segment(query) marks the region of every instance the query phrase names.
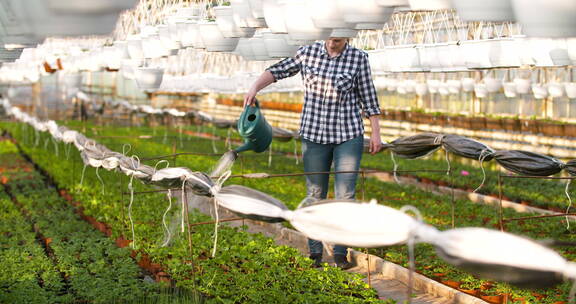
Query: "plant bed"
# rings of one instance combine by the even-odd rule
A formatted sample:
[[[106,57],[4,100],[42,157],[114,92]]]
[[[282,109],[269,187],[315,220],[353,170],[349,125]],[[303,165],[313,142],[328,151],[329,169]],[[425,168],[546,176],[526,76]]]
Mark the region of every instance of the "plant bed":
[[[364,192],[370,197],[376,198],[382,203],[397,208],[407,204],[413,204],[421,210],[427,222],[443,230],[451,227],[450,200],[449,196],[436,196],[414,188],[384,183],[371,179],[366,179]],[[441,262],[434,254],[430,245],[423,244],[416,247],[417,271],[433,278],[434,273],[447,273],[445,280],[468,282],[467,290],[478,290],[484,281],[477,279]],[[234,180],[234,183],[243,184],[269,193],[285,202],[293,209],[305,194],[303,180],[298,178],[286,178],[273,180]],[[572,240],[572,235],[564,233],[566,227],[561,224],[562,219],[549,219],[536,222],[527,221],[510,223],[505,229],[513,232],[537,238],[553,238],[567,240]],[[496,220],[496,210],[490,207],[473,204],[465,200],[456,200],[456,226],[478,226],[494,228],[498,227]],[[255,172],[279,172],[294,171],[294,161],[277,157],[272,168],[255,159],[245,157],[242,169],[244,173]],[[382,250],[378,249],[373,250],[377,254],[402,265],[407,265],[406,249],[404,246],[393,246]],[[538,303],[552,303],[565,300],[570,284],[563,284],[558,287],[540,291],[539,294],[546,294],[546,299]],[[160,154],[162,149],[171,149],[159,143],[141,142],[136,139],[130,141],[137,152],[150,155]],[[179,164],[198,170],[208,170],[210,159],[203,157],[179,160]],[[198,139],[186,143],[183,148],[189,151],[205,151],[210,149],[206,141]],[[510,293],[511,287],[497,282],[493,288],[481,291],[485,295],[502,295]],[[88,173],[86,181],[91,181],[91,189],[84,189],[80,194],[87,192],[93,197],[100,197],[100,182]],[[531,291],[513,288],[513,298],[524,298],[528,301],[536,301]],[[56,157],[36,147],[36,157]],[[569,248],[559,248],[563,255],[572,260],[574,257]],[[110,128],[110,132],[133,134],[137,130],[127,130],[123,131],[118,128]],[[510,210],[504,210],[506,218],[520,215]],[[62,181],[71,181],[67,173]],[[121,143],[117,140],[110,139],[109,143]],[[102,210],[93,205],[94,212]],[[46,160],[45,165],[49,166],[51,162]],[[114,179],[109,176],[103,179]]]

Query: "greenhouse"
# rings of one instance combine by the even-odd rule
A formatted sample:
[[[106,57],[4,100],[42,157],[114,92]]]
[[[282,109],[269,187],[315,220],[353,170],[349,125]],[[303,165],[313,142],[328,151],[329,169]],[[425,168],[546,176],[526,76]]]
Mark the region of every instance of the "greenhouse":
[[[575,197],[576,157],[576,1],[561,0],[0,0],[0,303],[385,303],[444,304],[521,303],[566,304],[576,302],[576,211],[572,205]]]

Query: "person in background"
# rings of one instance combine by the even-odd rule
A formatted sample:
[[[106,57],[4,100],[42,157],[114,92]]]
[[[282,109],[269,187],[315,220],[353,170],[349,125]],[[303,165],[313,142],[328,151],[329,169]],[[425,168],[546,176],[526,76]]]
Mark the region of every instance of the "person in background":
[[[304,86],[304,104],[301,117],[299,134],[302,140],[303,161],[305,172],[327,172],[334,166],[335,171],[359,171],[364,143],[364,129],[362,117],[368,117],[372,129],[369,147],[370,153],[376,154],[382,147],[379,125],[380,108],[372,78],[367,53],[351,46],[346,38],[331,38],[299,48],[294,57],[285,59],[267,68],[253,84],[245,96],[244,106],[254,105],[257,93],[275,81],[301,73]],[[335,198],[340,199],[354,199],[358,173],[336,173],[335,178]],[[318,200],[326,198],[329,184],[329,174],[306,175],[307,200]],[[334,259],[337,267],[347,269],[353,266],[347,259],[347,246],[334,245]],[[322,264],[323,243],[309,238],[308,244],[311,258],[318,268]]]

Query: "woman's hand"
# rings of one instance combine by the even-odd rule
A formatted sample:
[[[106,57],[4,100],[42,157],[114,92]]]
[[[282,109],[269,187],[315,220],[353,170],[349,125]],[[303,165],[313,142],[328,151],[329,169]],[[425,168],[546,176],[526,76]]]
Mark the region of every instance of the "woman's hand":
[[[244,98],[244,107],[249,106],[254,106],[256,99],[257,91],[251,88],[245,95]]]
[[[373,155],[377,153],[381,150],[382,146],[382,142],[379,133],[372,133],[370,139],[370,141],[369,152]]]

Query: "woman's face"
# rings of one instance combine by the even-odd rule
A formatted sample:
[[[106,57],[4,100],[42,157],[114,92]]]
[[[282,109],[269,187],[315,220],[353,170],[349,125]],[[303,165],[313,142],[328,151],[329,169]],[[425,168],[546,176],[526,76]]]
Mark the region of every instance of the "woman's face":
[[[326,40],[325,44],[327,49],[330,53],[341,53],[344,49],[348,39],[344,38],[331,38],[327,40]]]

